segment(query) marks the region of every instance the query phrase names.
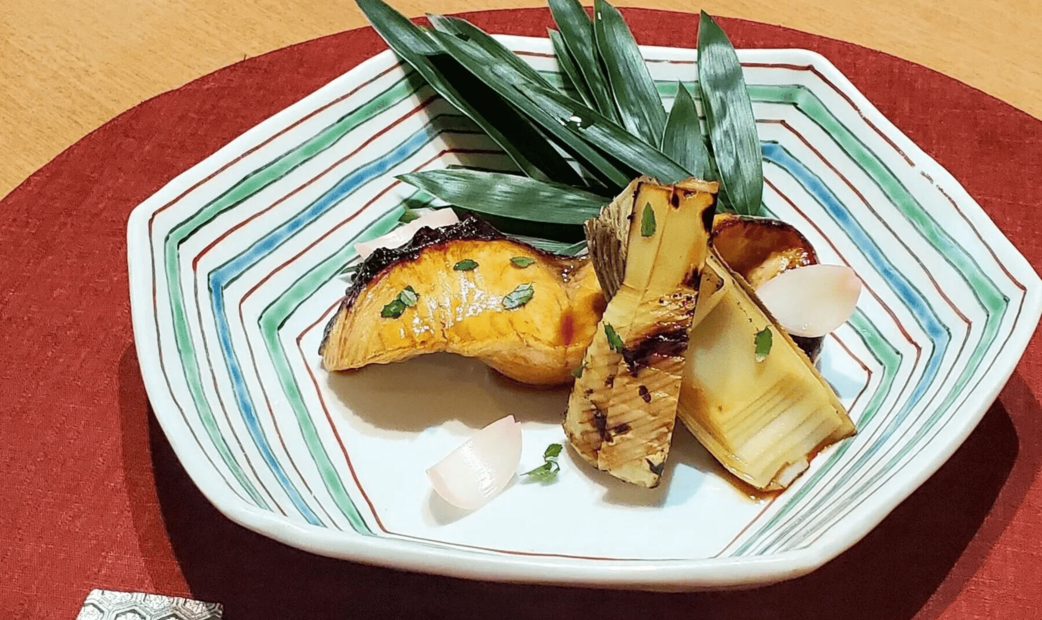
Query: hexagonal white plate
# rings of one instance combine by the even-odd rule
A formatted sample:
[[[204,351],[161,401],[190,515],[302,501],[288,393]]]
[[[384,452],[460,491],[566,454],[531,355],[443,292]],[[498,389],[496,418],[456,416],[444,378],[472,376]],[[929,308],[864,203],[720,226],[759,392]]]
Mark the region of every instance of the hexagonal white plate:
[[[479,363],[443,355],[336,377],[322,371],[317,351],[322,329],[347,285],[340,269],[354,256],[353,243],[392,229],[406,202],[422,200],[393,175],[462,162],[491,167],[510,165],[494,145],[389,53],[380,54],[256,127],[178,178],[134,210],[128,227],[133,320],[143,375],[157,416],[186,469],[208,498],[232,520],[287,544],[334,557],[471,578],[627,587],[690,589],[766,583],[807,573],[854,544],[944,462],[972,430],[1011,373],[1040,317],[1040,286],[1036,274],[954,179],[896,129],[823,57],[801,50],[740,51],[753,98],[764,153],[767,209],[805,232],[826,262],[853,266],[867,286],[855,317],[827,340],[821,368],[850,409],[860,431],[857,437],[823,453],[794,487],[770,500],[750,498],[737,489],[689,435],[678,431],[663,485],[653,492],[628,487],[563,456],[559,481],[547,486],[517,482],[488,506],[471,514],[456,513],[432,496],[423,471],[475,429],[510,412],[524,422],[523,468],[537,465],[545,445],[564,438],[558,422],[567,391],[528,391],[500,380]],[[647,47],[645,53],[667,104],[676,82],[696,79],[693,50]],[[539,69],[556,76],[550,44],[544,39],[500,37]]]

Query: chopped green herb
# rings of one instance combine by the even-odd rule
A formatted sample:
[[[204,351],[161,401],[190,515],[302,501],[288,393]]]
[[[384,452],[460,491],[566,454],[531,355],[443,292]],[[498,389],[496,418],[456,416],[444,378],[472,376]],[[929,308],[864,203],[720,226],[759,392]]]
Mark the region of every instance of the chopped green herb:
[[[557,474],[561,470],[557,460],[563,448],[562,444],[558,443],[553,443],[548,446],[543,454],[544,462],[542,465],[522,474],[522,476],[527,476],[534,480],[545,483],[554,480]]]
[[[515,256],[509,260],[516,266],[523,269],[535,263],[535,259],[529,257],[521,256]]]
[[[454,265],[453,269],[457,271],[469,271],[474,269],[478,266],[477,262],[471,259],[465,259],[458,262]]]
[[[606,323],[604,329],[609,346],[613,350],[621,353],[624,347],[624,344],[622,340],[618,335],[612,325]]]
[[[396,318],[400,317],[406,308],[406,304],[399,299],[397,297],[396,299],[384,306],[381,312],[381,316],[385,318]]]
[[[403,214],[399,217],[399,222],[405,224],[419,219],[420,215],[415,211],[407,206],[405,206]]]
[[[534,290],[533,283],[524,283],[519,285],[509,294],[503,298],[503,306],[507,309],[515,309],[524,305],[534,297]]]
[[[644,237],[649,237],[655,234],[656,228],[656,224],[654,212],[649,202],[645,206],[642,214],[641,227],[641,235]]]
[[[404,290],[398,294],[397,300],[401,302],[408,307],[412,307],[416,305],[418,296],[414,289],[410,286],[406,286]]]
[[[406,286],[396,297],[393,301],[384,306],[381,312],[381,316],[387,318],[397,318],[401,316],[407,307],[413,307],[417,304],[418,295],[414,289],[410,286]]]
[[[572,376],[576,378],[580,378],[582,375],[585,368],[585,363],[584,363],[572,371]]]
[[[773,342],[773,336],[769,327],[766,327],[755,335],[755,357],[757,362],[761,362],[767,357],[771,350]]]

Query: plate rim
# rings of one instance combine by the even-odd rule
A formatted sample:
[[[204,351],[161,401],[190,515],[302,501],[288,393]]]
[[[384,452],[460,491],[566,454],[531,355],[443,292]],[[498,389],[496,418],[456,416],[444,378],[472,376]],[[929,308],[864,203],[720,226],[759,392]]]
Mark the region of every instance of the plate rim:
[[[158,342],[151,337],[157,326],[151,306],[153,280],[144,263],[135,259],[148,250],[147,221],[154,209],[151,197],[135,207],[128,218],[127,237],[128,277],[134,340],[145,389],[156,416],[177,457],[198,489],[227,518],[250,530],[290,546],[320,555],[380,566],[477,580],[613,588],[668,590],[694,590],[758,586],[798,577],[817,569],[857,543],[942,466],[973,431],[1014,372],[1042,315],[1042,278],[964,187],[945,169],[882,114],[836,66],[819,52],[800,48],[744,48],[737,51],[742,60],[787,58],[814,67],[851,98],[857,111],[896,143],[919,169],[927,169],[934,183],[948,190],[995,253],[1025,287],[1024,312],[1011,331],[1008,345],[1010,354],[997,359],[981,379],[989,384],[970,392],[955,416],[949,434],[955,438],[935,458],[909,470],[907,475],[872,492],[873,502],[857,514],[840,520],[807,547],[759,556],[641,561],[614,560],[590,570],[591,560],[551,557],[519,557],[441,547],[431,547],[404,540],[348,534],[313,525],[294,522],[246,503],[214,478],[201,451],[188,436],[189,431],[167,412],[177,409],[158,364]],[[210,155],[170,180],[152,196],[189,184],[191,176],[224,154],[241,152],[241,145],[266,132],[268,127],[294,115],[296,109],[346,75],[383,62],[394,53],[385,49],[242,133]],[[693,49],[664,46],[640,46],[647,52],[697,54]],[[495,34],[503,42],[549,41],[545,38]]]

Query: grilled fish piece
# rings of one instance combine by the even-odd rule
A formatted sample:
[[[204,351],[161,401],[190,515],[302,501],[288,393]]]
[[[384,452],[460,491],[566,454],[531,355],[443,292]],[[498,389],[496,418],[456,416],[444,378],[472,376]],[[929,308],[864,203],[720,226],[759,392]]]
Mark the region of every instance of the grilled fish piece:
[[[694,316],[702,268],[707,252],[718,184],[691,179],[675,185],[661,185],[643,177],[635,181],[595,219],[587,223],[587,235],[598,278],[610,300],[584,359],[582,373],[574,384],[563,425],[570,444],[584,460],[622,480],[647,487],[657,486],[667,457],[673,431],[689,329]]]
[[[409,244],[397,249],[378,249],[361,265],[340,307],[327,326],[320,351],[327,371],[356,369],[372,363],[393,363],[426,353],[447,352],[478,358],[508,377],[528,384],[553,385],[570,382],[573,370],[578,367],[606,304],[588,259],[553,255],[506,237],[472,214],[456,225],[438,229],[422,228]]]

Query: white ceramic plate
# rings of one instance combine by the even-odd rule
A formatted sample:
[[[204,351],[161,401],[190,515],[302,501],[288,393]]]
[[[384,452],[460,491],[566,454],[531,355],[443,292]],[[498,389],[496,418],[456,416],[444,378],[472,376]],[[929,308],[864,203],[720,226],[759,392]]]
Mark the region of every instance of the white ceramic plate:
[[[393,175],[461,162],[496,167],[508,162],[486,138],[389,53],[382,53],[254,128],[162,189],[135,210],[129,222],[129,257],[134,329],[144,379],[157,416],[191,478],[225,515],[252,530],[314,553],[376,564],[478,579],[661,589],[693,589],[769,583],[807,573],[853,545],[940,466],[970,433],[1015,367],[1040,316],[1040,282],[1032,269],[955,180],[887,121],[826,59],[801,49],[740,51],[764,144],[767,209],[806,233],[825,262],[851,265],[867,285],[856,316],[826,341],[821,368],[852,413],[860,434],[823,454],[791,489],[768,501],[744,495],[686,432],[678,431],[662,486],[654,492],[628,487],[563,455],[559,480],[548,486],[516,482],[488,506],[471,514],[456,513],[431,494],[424,471],[476,429],[509,413],[523,421],[522,469],[536,466],[546,445],[564,440],[559,421],[568,391],[529,391],[499,379],[478,362],[438,355],[335,377],[322,370],[317,350],[324,325],[347,286],[339,271],[354,257],[353,244],[393,228],[406,202],[422,200]],[[697,76],[693,50],[646,48],[652,72],[669,104],[671,84]],[[555,72],[550,44],[544,39],[500,37],[540,70]]]

